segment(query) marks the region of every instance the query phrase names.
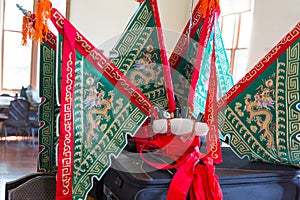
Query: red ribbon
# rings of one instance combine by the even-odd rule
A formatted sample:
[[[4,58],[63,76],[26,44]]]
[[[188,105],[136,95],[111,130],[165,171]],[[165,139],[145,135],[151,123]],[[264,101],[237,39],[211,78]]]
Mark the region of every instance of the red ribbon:
[[[212,52],[211,65],[209,81],[209,87],[206,100],[205,114],[204,117],[209,127],[209,130],[207,136],[207,152],[214,161],[215,164],[220,164],[222,161],[221,149],[218,128],[218,123],[217,102],[217,90],[218,86],[217,84],[216,67],[216,63],[215,44],[213,44],[212,47]],[[218,13],[215,13],[214,20],[214,27],[215,29],[216,21],[215,21],[218,17]],[[213,42],[215,42],[215,32],[217,31],[214,31],[214,35]]]
[[[223,197],[221,187],[220,187],[218,178],[215,173],[215,169],[212,158],[208,157],[209,156],[203,157],[200,161],[201,154],[198,147],[194,148],[194,152],[188,155],[183,163],[178,169],[171,182],[168,193],[167,200],[186,200],[189,190],[190,192],[190,200],[222,200]]]
[[[181,162],[185,162],[185,158],[192,153],[194,148],[199,146],[200,142],[200,137],[196,136],[191,140],[182,141],[181,137],[176,135],[171,135],[157,134],[154,140],[149,141],[144,144],[140,150],[140,155],[143,160],[148,164],[158,169],[166,169],[175,168],[183,164]],[[161,152],[162,156],[165,157],[171,158],[175,163],[176,164],[171,164],[167,163],[167,164],[153,162],[146,159],[143,154],[143,150],[155,149],[155,148],[159,149],[154,153],[158,153]]]
[[[58,147],[58,164],[57,171],[56,194],[56,199],[61,200],[72,199],[72,189],[73,177],[72,175],[74,163],[73,157],[74,153],[74,133],[73,114],[74,96],[75,66],[75,39],[76,33],[67,20],[64,20],[64,32],[62,69],[61,94],[60,121],[60,131]]]
[[[170,113],[172,113],[176,108],[175,96],[174,95],[172,80],[171,76],[170,67],[167,56],[167,54],[165,46],[163,34],[162,27],[159,14],[157,0],[152,0],[150,1],[156,25],[158,37],[160,51],[162,63],[163,72],[166,86],[167,97],[168,103],[168,108]]]

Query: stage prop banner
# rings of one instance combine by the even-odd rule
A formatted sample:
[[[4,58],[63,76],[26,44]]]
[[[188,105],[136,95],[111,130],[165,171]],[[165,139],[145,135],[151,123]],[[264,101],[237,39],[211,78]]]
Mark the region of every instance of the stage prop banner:
[[[219,28],[217,24],[220,11],[218,0],[200,0],[193,11],[192,18],[187,24],[170,58],[170,65],[173,70],[172,75],[175,95],[181,104],[181,107],[189,107],[194,118],[198,117],[199,113],[205,113],[205,119],[209,126],[209,131],[207,135],[207,151],[217,164],[222,162],[221,156],[220,141],[217,123],[217,109],[216,104],[221,95],[226,93],[233,84],[232,76],[228,73],[230,68],[227,59]]]
[[[216,97],[218,100],[225,95],[234,84],[233,77],[229,72],[230,70],[230,66],[227,58],[227,54],[224,46],[222,37],[218,22],[215,25],[215,29],[213,29],[202,59],[203,59],[200,70],[200,73],[194,96],[193,116],[197,116],[200,111],[201,113],[205,112],[206,106],[206,102],[202,100],[207,99],[207,95],[209,88],[209,82],[211,67],[213,65],[212,61],[214,60],[212,57],[214,47],[215,59],[216,74],[217,84],[217,90]]]
[[[230,90],[218,103],[219,113],[219,127],[221,132],[224,136],[229,138],[230,147],[242,158],[247,157],[251,160],[290,165],[300,167],[300,74],[300,21],[277,45],[236,84]]]
[[[60,129],[58,153],[57,186],[57,199],[86,199],[89,190],[92,188],[92,178],[100,179],[105,172],[110,166],[110,157],[118,155],[127,143],[126,138],[127,134],[133,136],[154,109],[151,103],[122,73],[118,68],[112,63],[71,25],[56,9],[52,9],[52,22],[63,37],[63,50],[61,90]]]
[[[174,50],[171,55],[169,60],[172,73],[173,86],[175,95],[181,107],[188,106],[188,98],[190,94],[190,90],[193,74],[195,71],[194,67],[199,46],[199,41],[201,43],[204,53],[199,59],[198,64],[202,66],[199,68],[200,72],[197,83],[196,91],[193,91],[194,96],[193,111],[193,116],[196,118],[199,112],[204,113],[205,109],[209,78],[211,62],[212,48],[212,44],[214,44],[216,55],[217,80],[218,84],[218,99],[222,97],[233,85],[233,80],[232,76],[229,72],[230,68],[227,58],[222,38],[218,24],[217,25],[215,33],[212,27],[212,23],[205,22],[205,20],[211,17],[207,14],[206,16],[206,11],[203,6],[208,3],[204,0],[199,0],[193,11],[191,21],[187,22],[186,26],[177,43]],[[213,43],[213,36],[215,38],[215,42]],[[200,41],[200,37],[204,40]]]
[[[156,0],[146,0],[142,2],[132,18],[112,51],[112,55],[110,59],[123,74],[151,101],[154,106],[162,109],[167,110],[171,113],[175,110],[175,102],[171,77],[170,68],[167,57],[159,14],[157,2]]]
[[[22,12],[24,14],[22,28],[22,45],[26,45],[28,39],[31,39],[40,42],[40,88],[39,92],[42,102],[39,108],[39,119],[40,125],[38,142],[39,142],[38,164],[37,171],[42,172],[49,172],[56,173],[56,161],[57,135],[58,135],[57,126],[58,119],[60,109],[58,104],[57,97],[58,92],[57,87],[57,83],[56,52],[57,38],[48,28],[47,20],[50,16],[50,10],[51,4],[49,0],[44,0],[37,2],[35,14],[23,8],[20,4],[15,4]]]
[[[57,92],[56,81],[57,70],[56,69],[56,51],[57,39],[55,35],[50,31],[43,40],[43,42],[40,46],[40,90],[39,92],[42,99],[42,103],[39,107],[39,120],[41,124],[39,131],[39,144],[38,167],[38,171],[55,173],[57,168],[56,163],[56,159],[57,135],[57,118],[59,114],[60,109],[57,101],[57,97],[56,92]]]

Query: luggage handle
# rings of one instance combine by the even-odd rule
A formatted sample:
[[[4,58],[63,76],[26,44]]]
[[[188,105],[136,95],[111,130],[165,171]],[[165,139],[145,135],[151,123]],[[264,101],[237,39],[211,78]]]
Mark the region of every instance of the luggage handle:
[[[148,174],[142,167],[145,162],[141,159],[138,159],[132,158],[124,154],[120,154],[117,159],[124,169],[121,169],[126,172],[132,173],[137,177],[140,179],[143,179],[152,180],[154,179],[150,176]]]
[[[108,189],[110,188],[106,187],[105,183],[103,186],[103,193],[105,197],[105,200],[120,200]]]

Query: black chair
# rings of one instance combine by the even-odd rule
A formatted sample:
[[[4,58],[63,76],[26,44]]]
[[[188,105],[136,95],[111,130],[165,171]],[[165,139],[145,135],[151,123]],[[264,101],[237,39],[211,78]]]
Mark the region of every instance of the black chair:
[[[56,178],[55,174],[49,173],[33,173],[20,178],[21,179],[13,180],[15,181],[6,182],[5,189],[5,200],[21,200],[25,199],[36,200],[55,200],[56,192]]]
[[[39,116],[38,112],[39,112],[37,107],[30,109],[29,112],[29,126],[31,134],[32,140],[32,145],[34,149],[35,147],[35,135],[37,135],[39,127],[40,127],[39,120]]]
[[[15,97],[5,93],[2,93],[0,96],[0,113],[6,112],[9,106],[11,101],[15,99]]]
[[[30,104],[27,100],[21,99],[16,99],[12,101],[11,100],[9,108],[7,112],[7,119],[3,121],[3,126],[5,137],[5,142],[7,146],[7,138],[9,129],[12,129],[16,135],[24,136],[23,132],[27,133],[28,138],[30,135],[29,113],[29,111]]]

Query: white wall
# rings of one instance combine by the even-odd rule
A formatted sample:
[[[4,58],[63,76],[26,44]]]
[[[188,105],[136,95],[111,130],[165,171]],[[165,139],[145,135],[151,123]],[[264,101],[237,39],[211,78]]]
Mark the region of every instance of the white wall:
[[[254,13],[252,33],[250,45],[249,60],[248,58],[247,70],[251,69],[261,59],[300,21],[300,0],[284,0],[286,1],[278,0],[255,0],[254,7]]]
[[[75,26],[81,32],[97,47],[106,51],[112,48],[137,8],[139,4],[134,0],[73,0],[71,2],[70,20]],[[300,19],[300,0],[254,0],[254,14],[252,34],[250,43],[249,56],[247,67],[247,71],[253,67],[286,33],[290,31],[293,27]],[[185,25],[189,17],[190,8],[192,0],[158,0],[159,9],[162,23],[164,28],[167,51],[172,51],[178,37]],[[194,0],[194,4],[198,1]]]
[[[85,35],[97,48],[108,50],[111,45],[115,44],[115,41],[123,31],[138,7],[139,4],[134,0],[84,0],[86,1],[78,0],[72,0],[71,3],[70,20],[81,33]],[[158,0],[159,10],[163,27],[168,32],[181,32],[187,21],[189,16],[190,7],[192,0]],[[173,49],[174,42],[168,41],[167,34],[165,35],[167,49]]]
[[[252,5],[252,1],[255,1],[253,0],[220,0],[221,15],[225,15],[237,13],[244,12],[250,10]]]
[[[2,12],[3,8],[3,0],[0,0],[0,26],[2,29],[3,14]],[[2,31],[0,31],[0,47],[2,47]],[[2,55],[2,48],[0,48],[0,55]],[[0,64],[2,61],[2,56],[0,56]],[[0,74],[1,76],[1,71]]]

